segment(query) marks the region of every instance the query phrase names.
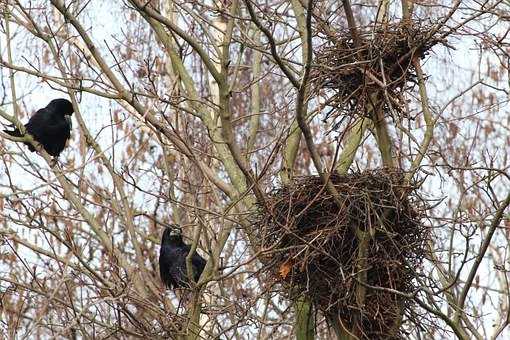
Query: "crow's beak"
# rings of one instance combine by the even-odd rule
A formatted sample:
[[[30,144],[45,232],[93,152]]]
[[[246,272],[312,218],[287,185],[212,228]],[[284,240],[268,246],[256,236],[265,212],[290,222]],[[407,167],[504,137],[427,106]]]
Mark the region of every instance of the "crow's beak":
[[[64,117],[70,128],[72,128],[72,121],[71,116],[67,115],[64,115]]]
[[[180,236],[181,234],[182,233],[178,230],[171,230],[169,234],[171,236]]]

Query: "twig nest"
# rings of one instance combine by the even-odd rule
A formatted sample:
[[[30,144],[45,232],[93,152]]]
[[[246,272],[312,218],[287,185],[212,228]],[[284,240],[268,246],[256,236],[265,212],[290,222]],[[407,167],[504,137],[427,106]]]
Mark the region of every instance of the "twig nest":
[[[360,32],[359,43],[355,44],[350,32],[345,29],[337,31],[326,25],[317,28],[323,43],[315,48],[315,56],[310,81],[315,94],[321,96],[331,109],[326,115],[325,119],[343,116],[367,116],[368,108],[375,103],[384,103],[383,111],[387,111],[391,107],[395,113],[405,114],[405,100],[402,96],[403,91],[409,87],[409,83],[415,82],[416,74],[412,61],[417,58],[423,58],[433,46],[439,42],[446,44],[433,25],[423,25],[418,22],[406,22],[398,24],[380,25],[367,28]]]
[[[261,259],[264,269],[277,283],[281,283],[291,299],[305,293],[318,309],[329,315],[338,316],[344,325],[351,327],[356,321],[362,325],[360,332],[367,339],[386,338],[389,333],[395,334],[400,326],[402,311],[410,302],[388,289],[410,294],[415,289],[416,267],[420,265],[425,253],[428,228],[421,222],[422,216],[418,208],[421,201],[412,185],[404,184],[403,173],[395,170],[381,169],[346,175],[333,174],[330,179],[338,192],[341,205],[337,203],[317,176],[298,177],[293,183],[273,191],[266,202],[266,209],[260,211],[256,225],[260,233]]]

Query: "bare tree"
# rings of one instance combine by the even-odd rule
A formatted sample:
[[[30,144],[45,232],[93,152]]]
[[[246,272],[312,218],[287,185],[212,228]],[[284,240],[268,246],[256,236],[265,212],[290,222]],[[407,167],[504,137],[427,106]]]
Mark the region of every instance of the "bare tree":
[[[55,97],[69,97],[75,107],[73,139],[56,164],[29,135],[20,139],[34,144],[38,152],[32,154],[15,138],[2,134],[0,193],[0,285],[2,334],[7,338],[37,337],[90,338],[210,338],[263,339],[364,338],[362,315],[351,324],[329,314],[306,294],[291,300],[278,280],[260,261],[269,251],[260,247],[260,231],[253,219],[268,206],[274,189],[291,186],[302,176],[316,176],[335,204],[342,205],[342,195],[332,176],[393,167],[404,173],[405,184],[413,183],[428,205],[421,221],[428,229],[426,258],[416,270],[412,292],[391,291],[386,287],[370,285],[363,266],[368,255],[360,246],[355,256],[359,271],[354,277],[357,307],[364,306],[367,292],[389,293],[406,300],[391,335],[416,339],[429,338],[494,339],[508,335],[510,297],[508,285],[510,205],[509,181],[510,122],[508,113],[510,49],[509,34],[510,3],[504,0],[472,1],[266,1],[142,1],[106,2],[1,0],[0,74],[2,123],[21,127],[33,111]],[[182,224],[187,242],[208,261],[204,272],[191,289],[175,292],[164,289],[158,274],[158,249],[163,228],[170,223]],[[370,242],[372,230],[359,228],[354,241],[360,244]]]

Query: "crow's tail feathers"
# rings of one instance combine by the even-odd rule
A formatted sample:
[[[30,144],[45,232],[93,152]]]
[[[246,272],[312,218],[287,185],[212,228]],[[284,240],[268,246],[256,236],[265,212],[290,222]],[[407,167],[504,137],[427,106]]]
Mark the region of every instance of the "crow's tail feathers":
[[[4,130],[2,131],[14,137],[21,137],[23,136],[19,130],[17,129],[13,130]]]

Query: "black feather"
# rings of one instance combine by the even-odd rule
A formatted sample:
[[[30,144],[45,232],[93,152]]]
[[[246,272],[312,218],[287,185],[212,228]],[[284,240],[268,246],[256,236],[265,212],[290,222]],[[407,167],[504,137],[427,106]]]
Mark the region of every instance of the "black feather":
[[[167,287],[174,288],[189,287],[190,283],[187,274],[186,258],[192,248],[183,242],[180,226],[176,225],[172,225],[171,227],[165,229],[163,233],[161,245],[159,261],[161,278]],[[193,279],[194,283],[198,281],[205,267],[206,262],[199,254],[195,252],[191,259]]]
[[[74,111],[74,109],[71,102],[63,98],[53,100],[44,108],[38,110],[29,120],[25,127],[27,133],[33,136],[34,139],[42,145],[48,154],[54,157],[58,157],[65,147],[67,141],[70,137],[71,126],[70,117]],[[15,137],[23,137],[19,129],[14,130],[4,130],[5,133]],[[32,144],[25,142],[31,152],[36,151]]]

